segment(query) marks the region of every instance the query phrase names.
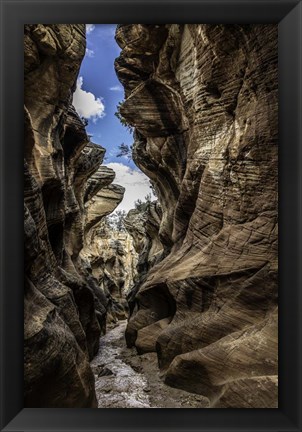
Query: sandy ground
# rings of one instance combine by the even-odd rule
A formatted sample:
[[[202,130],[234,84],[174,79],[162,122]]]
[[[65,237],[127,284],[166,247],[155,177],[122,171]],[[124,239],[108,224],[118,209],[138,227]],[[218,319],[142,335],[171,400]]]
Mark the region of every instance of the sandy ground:
[[[157,364],[156,353],[151,353],[138,356],[134,348],[130,349],[126,347],[124,336],[127,321],[120,321],[118,325],[108,331],[106,335],[101,337],[99,352],[91,363],[92,368],[95,376],[96,386],[96,392],[98,400],[99,408],[207,408],[207,401],[202,396],[169,387],[161,381]]]

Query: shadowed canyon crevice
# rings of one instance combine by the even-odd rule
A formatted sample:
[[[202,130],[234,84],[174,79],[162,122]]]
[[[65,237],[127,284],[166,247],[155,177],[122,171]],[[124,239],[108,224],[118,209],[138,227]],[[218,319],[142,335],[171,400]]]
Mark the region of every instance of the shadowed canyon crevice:
[[[84,125],[72,105],[72,98],[86,45],[84,25],[26,25],[24,39],[25,66],[24,149],[25,309],[24,318],[25,406],[30,407],[98,407],[137,407],[272,408],[278,407],[278,187],[278,132],[277,25],[118,25],[115,38],[122,51],[115,63],[116,73],[125,91],[125,100],[120,108],[120,115],[134,130],[133,161],[149,178],[158,198],[143,209],[131,209],[124,221],[126,231],[118,232],[108,226],[106,219],[123,199],[124,186],[114,184],[115,172],[103,164],[105,149],[91,142]]]

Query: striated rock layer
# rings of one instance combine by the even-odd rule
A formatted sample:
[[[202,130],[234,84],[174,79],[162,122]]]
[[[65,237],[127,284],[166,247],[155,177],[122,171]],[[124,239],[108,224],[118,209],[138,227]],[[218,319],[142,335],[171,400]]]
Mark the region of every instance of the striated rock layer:
[[[93,276],[104,294],[106,298],[106,323],[110,324],[115,323],[119,320],[125,320],[128,316],[128,304],[126,300],[126,295],[132,285],[133,280],[136,275],[136,266],[137,260],[131,236],[128,233],[115,229],[107,224],[106,219],[102,219],[99,224],[94,225],[86,238],[86,244],[81,252],[81,256],[88,265]]]
[[[278,149],[277,105],[278,101],[277,76],[277,25],[142,25],[118,25],[116,39],[122,51],[115,65],[118,76],[125,89],[126,98],[120,110],[121,115],[135,130],[134,161],[152,181],[161,205],[162,216],[157,234],[163,249],[161,260],[150,268],[135,297],[136,306],[129,321],[126,334],[129,345],[135,344],[140,352],[155,351],[166,383],[207,397],[211,407],[231,408],[250,408],[277,407],[277,340],[277,296],[277,177]]]
[[[90,262],[84,262],[80,255],[92,227],[100,222],[102,216],[111,212],[122,199],[124,188],[111,184],[115,173],[107,167],[100,167],[105,153],[103,148],[90,142],[82,122],[72,106],[72,97],[80,65],[85,52],[85,25],[26,25],[24,36],[25,83],[24,88],[24,135],[25,139],[24,188],[25,270],[24,358],[25,407],[97,407],[94,385],[94,379],[89,362],[98,350],[100,332],[105,330],[107,300],[90,270]]]
[[[158,233],[162,215],[161,207],[157,201],[147,204],[147,208],[143,209],[133,209],[128,212],[127,216],[124,220],[124,224],[126,229],[133,239],[133,243],[135,250],[138,255],[138,261],[136,267],[137,271],[133,278],[133,284],[126,297],[128,302],[130,315],[135,314],[139,308],[139,303],[136,296],[140,287],[145,280],[151,267],[162,259],[163,255],[163,247],[159,239]],[[131,333],[132,332],[126,332],[126,342],[129,347],[133,346],[135,339]],[[139,349],[137,342],[136,344],[137,348]]]

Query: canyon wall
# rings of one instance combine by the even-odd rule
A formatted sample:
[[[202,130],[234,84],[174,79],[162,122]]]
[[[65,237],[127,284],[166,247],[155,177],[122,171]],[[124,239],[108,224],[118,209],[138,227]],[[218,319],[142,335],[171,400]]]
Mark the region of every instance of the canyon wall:
[[[98,285],[106,297],[106,322],[109,324],[117,323],[118,320],[124,320],[128,318],[128,303],[126,300],[126,296],[133,284],[133,280],[136,276],[137,255],[133,243],[132,237],[126,232],[118,230],[108,224],[106,219],[102,219],[100,223],[95,225],[90,231],[89,236],[86,237],[86,244],[81,252],[81,256],[85,262],[87,262],[93,276],[97,281]]]
[[[277,350],[278,346],[278,321],[277,200],[278,130],[277,25],[143,25],[118,25],[115,38],[122,50],[115,64],[116,72],[125,89],[125,100],[119,111],[127,123],[135,128],[134,161],[150,179],[158,195],[161,209],[160,223],[156,234],[161,244],[160,257],[153,266],[149,266],[149,254],[142,261],[146,268],[130,302],[132,314],[127,327],[126,335],[129,346],[136,345],[139,352],[156,351],[161,372],[167,384],[208,397],[210,407],[229,408],[277,408],[278,380]]]
[[[161,207],[158,201],[144,203],[146,208],[141,209],[137,208],[130,210],[124,220],[124,226],[133,240],[133,246],[138,256],[136,267],[136,271],[133,275],[132,280],[132,284],[126,295],[127,303],[128,301],[130,315],[140,306],[136,299],[136,295],[140,287],[144,282],[151,267],[157,262],[161,261],[163,254],[163,247],[159,239],[158,233],[162,215]],[[126,333],[126,341],[128,346],[132,347],[133,343],[130,333]]]
[[[124,188],[113,184],[115,173],[110,169],[101,165],[106,151],[100,146],[92,143],[86,133],[84,125],[72,105],[72,98],[81,62],[85,52],[85,25],[61,25],[26,25],[24,35],[24,62],[25,66],[24,87],[24,177],[25,280],[24,303],[24,387],[26,407],[97,407],[94,384],[94,378],[89,362],[98,350],[100,333],[105,332],[109,299],[93,274],[87,250],[92,234],[104,216],[112,212],[123,198]]]

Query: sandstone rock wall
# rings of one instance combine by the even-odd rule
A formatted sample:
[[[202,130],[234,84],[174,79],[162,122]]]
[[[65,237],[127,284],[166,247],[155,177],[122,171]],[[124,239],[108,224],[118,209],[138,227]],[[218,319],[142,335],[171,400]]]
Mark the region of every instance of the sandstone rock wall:
[[[80,65],[85,52],[85,25],[26,25],[24,36],[24,62],[25,66],[24,87],[24,126],[25,148],[24,177],[25,279],[24,353],[25,407],[96,407],[94,380],[89,361],[97,352],[100,333],[105,330],[107,299],[89,269],[89,264],[79,254],[88,241],[91,229],[107,214],[114,210],[123,197],[124,188],[112,184],[115,172],[101,165],[105,152],[103,148],[90,142],[82,122],[72,106],[72,97]]]
[[[138,290],[145,280],[149,271],[153,265],[161,260],[163,256],[163,246],[159,239],[158,233],[161,221],[162,214],[161,207],[157,201],[151,202],[153,203],[147,204],[147,209],[133,209],[129,211],[124,221],[125,228],[132,237],[135,250],[138,255],[138,260],[136,266],[136,273],[132,279],[132,285],[126,296],[129,305],[130,315],[139,307],[136,297]],[[133,339],[129,333],[126,333],[127,346],[133,346]]]
[[[128,233],[114,229],[106,223],[106,219],[102,219],[100,223],[93,226],[87,238],[87,242],[81,253],[83,260],[88,263],[93,276],[97,281],[98,285],[106,297],[106,322],[110,324],[115,323],[120,319],[127,319],[128,315],[128,304],[126,300],[126,296],[133,284],[133,280],[136,276],[137,255],[135,251],[132,238]]]
[[[277,406],[277,347],[278,343],[277,320],[278,299],[277,284],[277,197],[278,132],[277,25],[142,25],[118,25],[116,39],[122,51],[115,65],[118,76],[125,89],[126,98],[119,112],[135,128],[134,161],[151,180],[159,198],[162,214],[158,235],[163,249],[162,260],[150,268],[135,297],[138,307],[134,308],[127,329],[128,344],[135,344],[140,352],[155,351],[167,384],[207,396],[211,407],[257,408]]]

